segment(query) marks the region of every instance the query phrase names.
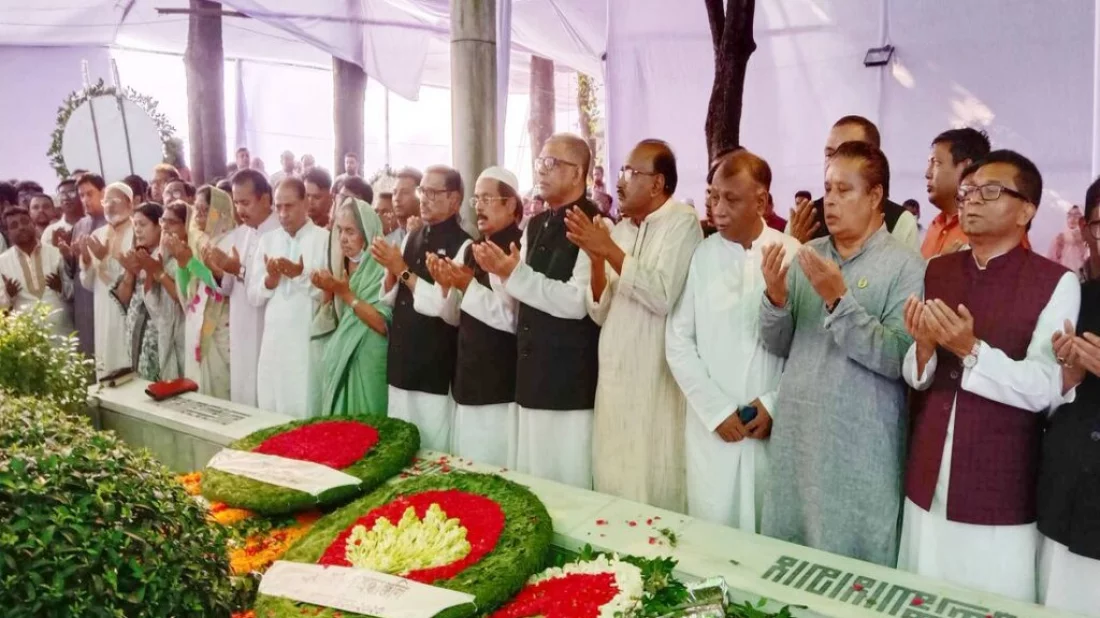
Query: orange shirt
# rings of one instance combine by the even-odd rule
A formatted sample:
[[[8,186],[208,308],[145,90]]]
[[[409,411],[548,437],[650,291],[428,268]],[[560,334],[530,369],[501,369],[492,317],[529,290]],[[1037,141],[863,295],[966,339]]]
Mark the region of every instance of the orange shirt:
[[[963,245],[968,245],[968,239],[961,227],[959,217],[957,213],[948,217],[942,212],[935,217],[926,233],[921,249],[922,256],[927,260],[938,255],[951,248],[957,242]],[[1031,246],[1026,234],[1021,243],[1022,247],[1030,250]]]

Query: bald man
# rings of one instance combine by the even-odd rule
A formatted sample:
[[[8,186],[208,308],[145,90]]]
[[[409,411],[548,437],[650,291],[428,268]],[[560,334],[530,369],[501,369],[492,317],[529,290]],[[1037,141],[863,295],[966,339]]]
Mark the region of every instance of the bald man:
[[[586,197],[586,181],[592,157],[586,142],[574,134],[556,134],[546,141],[536,162],[537,191],[549,208],[531,219],[525,229],[521,246],[500,247],[490,240],[473,247],[476,262],[487,272],[500,278],[505,292],[518,302],[516,331],[519,356],[516,375],[516,400],[518,412],[516,467],[519,471],[583,488],[591,488],[592,424],[598,372],[598,352],[599,326],[589,317],[585,298],[590,284],[591,262],[589,256],[566,237],[566,213],[575,209],[590,219],[598,215],[598,207]]]
[[[619,175],[617,189],[622,219],[612,230],[575,208],[566,213],[567,238],[585,252],[592,264],[590,285],[585,292],[588,315],[602,327],[599,342],[600,372],[596,394],[593,439],[593,469],[595,490],[682,513],[686,506],[684,488],[684,398],[665,360],[665,320],[681,294],[695,247],[703,240],[695,209],[672,198],[679,181],[675,156],[667,143],[657,140],[644,140],[634,148]]]

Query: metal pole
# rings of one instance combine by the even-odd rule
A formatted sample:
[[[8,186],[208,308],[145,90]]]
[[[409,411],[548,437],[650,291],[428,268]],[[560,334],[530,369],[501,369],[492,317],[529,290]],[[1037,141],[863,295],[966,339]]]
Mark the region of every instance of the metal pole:
[[[130,135],[128,129],[128,125],[123,96],[117,69],[117,63],[114,58],[111,59],[112,83],[115,89],[115,96],[121,116],[130,175],[135,173],[132,154],[132,149]]]

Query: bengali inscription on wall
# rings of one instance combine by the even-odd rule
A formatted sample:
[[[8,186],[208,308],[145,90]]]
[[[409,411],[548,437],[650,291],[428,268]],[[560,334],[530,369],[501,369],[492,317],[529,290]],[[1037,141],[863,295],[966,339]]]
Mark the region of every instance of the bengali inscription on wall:
[[[1018,618],[1014,614],[998,611],[992,608],[964,602],[912,588],[792,557],[782,556],[762,575],[764,579],[816,595],[858,606],[889,616],[901,618]]]
[[[219,425],[226,426],[252,417],[247,413],[183,397],[175,397],[158,402],[159,406],[189,417]]]

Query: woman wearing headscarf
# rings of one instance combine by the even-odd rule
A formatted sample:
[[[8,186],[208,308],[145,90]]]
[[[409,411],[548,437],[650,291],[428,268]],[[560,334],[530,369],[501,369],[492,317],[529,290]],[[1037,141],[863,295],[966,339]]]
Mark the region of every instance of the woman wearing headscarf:
[[[80,266],[80,282],[83,288],[93,293],[96,375],[100,378],[123,368],[132,367],[129,348],[124,338],[126,331],[126,312],[119,310],[119,305],[110,292],[124,272],[119,258],[131,249],[133,241],[133,229],[130,218],[133,207],[133,190],[124,183],[113,183],[105,188],[103,203],[107,224],[97,229],[89,235],[80,239],[74,249],[79,256]]]
[[[149,262],[147,266],[154,271],[154,276],[146,276],[145,304],[156,326],[158,346],[158,355],[162,371],[161,380],[174,379],[185,375],[185,360],[182,310],[175,279],[177,265],[170,248],[174,242],[186,242],[188,210],[186,203],[178,200],[166,205],[160,221],[161,231],[156,263]]]
[[[331,300],[339,321],[325,348],[323,362],[325,379],[322,408],[322,414],[351,414],[369,416],[386,416],[388,403],[386,377],[387,341],[386,335],[392,310],[380,300],[385,270],[365,253],[372,240],[382,236],[382,223],[369,203],[347,197],[337,210],[334,228],[334,246],[339,244],[339,255],[334,251],[332,270],[317,271],[312,278],[313,283]]]
[[[198,190],[191,220],[187,243],[177,243],[172,247],[177,261],[181,266],[175,275],[181,294],[185,317],[185,374],[199,384],[201,393],[228,400],[230,396],[229,306],[227,297],[220,292],[218,281],[223,273],[212,271],[204,262],[209,249],[216,246],[222,238],[236,227],[233,211],[232,199],[229,194],[213,186],[205,185]]]

